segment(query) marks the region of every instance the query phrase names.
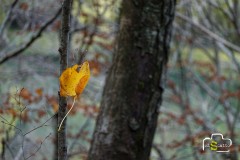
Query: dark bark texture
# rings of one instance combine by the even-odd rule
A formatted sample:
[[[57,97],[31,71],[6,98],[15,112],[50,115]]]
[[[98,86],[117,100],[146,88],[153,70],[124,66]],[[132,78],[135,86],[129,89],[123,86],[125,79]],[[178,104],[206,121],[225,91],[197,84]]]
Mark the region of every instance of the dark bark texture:
[[[175,0],[123,0],[120,21],[120,30],[117,39],[117,44],[112,66],[107,77],[100,112],[98,117],[91,147],[88,158],[90,160],[148,160],[157,123],[158,112],[161,101],[161,97],[163,90],[163,86],[165,67],[167,62],[171,31],[175,7]]]
[[[60,74],[66,69],[68,64],[67,60],[69,44],[69,38],[70,22],[71,8],[72,0],[64,0],[62,6],[62,22],[61,29],[60,46],[59,50],[60,56]],[[62,125],[61,129],[58,133],[57,141],[58,151],[58,160],[65,160],[67,159],[67,155],[66,136],[66,121],[67,119],[66,118]],[[56,130],[57,130],[62,120],[66,113],[67,104],[67,100],[65,97],[61,97],[59,93],[59,103],[58,120],[58,124]]]

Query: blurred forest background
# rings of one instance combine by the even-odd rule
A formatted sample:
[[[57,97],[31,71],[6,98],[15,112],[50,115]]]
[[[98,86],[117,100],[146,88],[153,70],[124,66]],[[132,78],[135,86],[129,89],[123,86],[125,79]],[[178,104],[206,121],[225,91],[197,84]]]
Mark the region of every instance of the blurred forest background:
[[[225,159],[229,154],[220,154],[213,152],[202,152],[202,140],[214,133],[222,133],[224,137],[231,138],[233,142],[230,153],[237,159],[240,148],[240,75],[240,20],[240,5],[238,0],[179,0],[176,7],[176,11],[172,34],[171,51],[168,64],[168,68],[162,106],[159,111],[159,120],[152,149],[151,160],[165,159],[174,160],[191,159],[195,160],[206,159]],[[55,154],[55,129],[56,117],[54,116],[58,109],[59,73],[59,31],[61,24],[61,0],[0,0],[0,120],[0,159],[37,159],[41,160],[48,159],[54,159]],[[91,70],[91,79],[84,92],[77,101],[68,118],[67,125],[67,132],[68,156],[70,160],[85,159],[90,145],[96,117],[98,113],[105,79],[108,69],[111,65],[115,39],[119,26],[118,18],[121,10],[121,0],[74,0],[72,5],[71,48],[69,59],[70,65],[76,64],[79,56],[85,53],[85,59],[89,61]],[[71,108],[71,102],[67,105]]]

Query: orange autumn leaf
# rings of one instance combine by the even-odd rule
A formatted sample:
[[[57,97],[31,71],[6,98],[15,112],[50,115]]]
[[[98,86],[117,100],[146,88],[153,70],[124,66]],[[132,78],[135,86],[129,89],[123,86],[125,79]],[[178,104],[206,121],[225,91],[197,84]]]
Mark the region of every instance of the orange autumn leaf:
[[[90,75],[89,63],[86,60],[81,66],[76,64],[76,65],[73,66],[66,69],[61,75],[59,79],[60,83],[60,95],[64,97],[70,96],[74,96],[73,104],[69,110],[63,118],[58,129],[58,131],[60,131],[62,124],[67,115],[69,114],[73,107],[77,96],[79,96],[83,91],[88,82]]]
[[[19,96],[26,100],[31,101],[32,97],[32,95],[29,90],[28,90],[25,88],[23,88],[20,92]]]
[[[16,110],[15,110],[11,108],[10,107],[7,111],[7,113],[8,113],[14,117],[17,117],[17,113]]]
[[[19,8],[25,11],[29,8],[29,5],[28,4],[24,2],[25,3],[21,3],[19,6]]]
[[[68,96],[79,96],[83,91],[88,82],[90,75],[89,63],[86,60],[81,66],[76,64],[76,65],[73,66],[66,69],[61,75],[59,79],[60,81],[60,95],[65,97]],[[79,72],[78,70],[79,68]]]
[[[43,89],[41,88],[37,88],[35,91],[35,92],[40,98],[43,94]]]
[[[46,115],[46,112],[42,110],[40,110],[36,113],[38,113],[38,117],[41,118]]]
[[[58,103],[57,99],[53,96],[48,97],[50,96],[46,96],[48,102],[52,107],[55,114],[58,110]]]

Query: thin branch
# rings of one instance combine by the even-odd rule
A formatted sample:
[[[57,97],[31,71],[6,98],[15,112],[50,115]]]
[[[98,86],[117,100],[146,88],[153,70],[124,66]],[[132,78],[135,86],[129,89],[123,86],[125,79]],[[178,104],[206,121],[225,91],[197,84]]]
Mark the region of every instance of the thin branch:
[[[56,14],[43,25],[41,27],[37,33],[30,38],[30,40],[20,47],[16,49],[16,50],[9,53],[5,54],[5,57],[1,58],[0,61],[0,65],[3,64],[3,63],[11,58],[12,58],[20,54],[34,43],[36,39],[37,40],[40,36],[41,38],[41,35],[46,28],[55,21],[60,14],[61,13],[61,9],[59,9]]]
[[[4,158],[5,156],[5,150],[6,144],[5,146],[6,142],[4,138],[3,138],[1,142],[2,147],[1,158],[4,159],[6,158]]]
[[[17,153],[14,159],[15,160],[20,160],[23,153],[23,152],[22,148],[20,148]]]
[[[98,27],[99,28],[97,23],[96,22],[93,28],[93,30],[89,36],[88,35],[85,36],[79,48],[81,48],[82,48],[83,45],[84,47],[83,51],[86,52],[87,52],[94,39],[95,36],[98,31]],[[96,13],[97,14],[96,19],[98,20],[102,19],[100,18],[103,17],[107,10],[109,6],[113,4],[115,2],[113,1],[108,5],[106,5],[101,13],[99,12],[99,8],[97,7],[95,7]],[[82,63],[85,56],[85,53],[82,53],[80,49],[79,49],[78,54],[79,55],[78,64],[81,64]],[[84,39],[88,38],[86,37],[88,36],[89,40],[86,42],[85,43]],[[92,3],[94,3],[93,0]]]
[[[10,122],[1,115],[0,114],[0,118],[4,120],[5,121],[10,124]]]
[[[62,18],[61,29],[60,46],[59,50],[60,58],[60,74],[67,68],[68,62],[68,54],[70,46],[69,41],[69,36],[71,21],[71,14],[72,4],[72,0],[64,0],[62,6]],[[58,156],[58,160],[66,160],[67,158],[66,130],[66,121],[67,120],[63,121],[62,128],[57,134],[57,144]],[[67,100],[66,97],[62,97],[59,93],[59,105],[57,126],[59,126],[64,117],[66,113]]]
[[[10,154],[13,159],[14,157],[14,156],[13,152],[8,144],[8,142],[5,143],[5,144],[7,148],[8,149]]]
[[[188,89],[186,82],[187,84],[187,81],[185,73],[185,67],[183,65],[182,61],[181,54],[179,54],[178,60],[180,65],[180,70],[181,84],[180,86],[182,93],[178,95],[180,98],[180,102],[182,106],[182,114],[186,114],[185,113],[187,110],[187,105],[190,108],[189,102],[190,103],[188,90],[187,87]],[[188,122],[186,121],[185,125],[186,131],[189,136],[193,136],[193,134],[190,126]],[[193,156],[195,160],[199,160],[199,157],[196,150],[193,148],[191,148],[193,154],[191,155]],[[186,98],[184,101],[183,96],[187,97]]]
[[[18,2],[18,0],[15,0],[11,5],[5,18],[0,28],[0,37],[1,39],[2,35],[7,23],[9,20],[11,16],[12,12],[14,8]]]
[[[72,29],[70,32],[70,35],[75,33],[78,32],[85,30],[90,27],[86,25],[87,26],[84,26]]]
[[[215,3],[212,1],[206,1],[209,5],[213,7],[222,12],[222,13],[226,18],[227,19],[231,20],[232,21],[233,17],[232,19],[230,12],[229,14],[228,10],[225,10],[218,1]]]
[[[86,127],[89,125],[90,119],[91,118],[87,118],[87,119],[81,127],[78,132],[78,135],[81,135]],[[73,142],[70,146],[68,150],[70,151],[73,150],[78,141],[76,140],[74,141]],[[68,157],[69,159],[69,154]]]
[[[153,146],[153,150],[154,148],[158,154],[159,157],[158,160],[166,160],[166,159],[165,155],[164,155],[162,150],[159,148],[157,144],[153,144],[152,148]]]
[[[48,125],[44,125],[52,119],[52,118],[56,116],[56,114],[54,114],[54,115],[45,121],[44,123],[37,127],[29,131],[22,135],[25,136],[30,133],[42,127],[47,126]]]
[[[22,130],[14,125],[10,123],[5,123],[7,122],[2,121],[2,123],[13,127],[18,130],[22,133]]]
[[[231,109],[229,108],[231,108],[229,104],[226,100],[222,102],[220,100],[220,95],[218,94],[214,91],[205,83],[189,68],[189,71],[192,75],[193,79],[202,89],[206,91],[206,93],[215,100],[221,103],[225,111],[224,113],[226,118],[227,124],[228,129],[231,130],[232,125],[230,124],[232,124],[230,120],[230,116],[232,116],[228,113],[230,112],[231,114]]]
[[[232,23],[234,28],[235,28],[236,33],[240,36],[240,32],[238,24],[238,15],[237,17],[238,13],[237,10],[234,9],[234,10],[234,12],[230,11],[232,9],[227,10],[223,8],[221,3],[218,1],[215,3],[214,3],[211,1],[207,1],[207,3],[218,10],[222,12],[222,13],[226,18],[226,20],[230,20],[228,21]],[[233,2],[235,3],[234,6],[235,9],[235,5],[236,5],[237,7],[238,6],[238,2]],[[219,25],[215,25],[215,27],[217,26]]]
[[[234,50],[238,52],[240,52],[240,47],[230,42],[216,34],[211,31],[205,27],[193,21],[189,18],[188,17],[183,15],[179,13],[176,13],[176,16],[181,19],[187,22],[192,24],[194,26],[201,30],[201,31],[205,33],[215,40]]]
[[[234,117],[232,128],[232,130],[236,129],[235,128],[235,126],[238,120],[240,113],[240,105],[238,101],[237,110],[234,115],[233,117]],[[231,132],[235,133],[233,131]]]
[[[238,61],[237,60],[237,59],[232,51],[231,51],[226,47],[220,43],[217,43],[217,44],[219,47],[220,48],[224,51],[229,58],[230,59],[231,59],[236,68],[238,73],[240,73],[240,65]]]
[[[34,157],[36,153],[41,149],[42,145],[45,141],[45,140],[51,136],[51,133],[50,133],[44,138],[43,142],[42,140],[39,146],[36,150],[36,151],[26,158],[26,160],[32,157],[33,155]]]

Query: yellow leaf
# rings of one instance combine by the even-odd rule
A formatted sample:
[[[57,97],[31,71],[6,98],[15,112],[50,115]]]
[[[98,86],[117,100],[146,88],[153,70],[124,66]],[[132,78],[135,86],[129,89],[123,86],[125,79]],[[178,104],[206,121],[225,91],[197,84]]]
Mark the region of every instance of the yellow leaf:
[[[59,79],[60,81],[60,95],[65,97],[68,96],[79,96],[82,92],[87,84],[90,77],[90,73],[89,64],[87,61],[83,63],[82,66],[78,65],[77,64],[73,66],[66,69],[62,74]],[[78,70],[79,66],[80,68],[78,72]]]

